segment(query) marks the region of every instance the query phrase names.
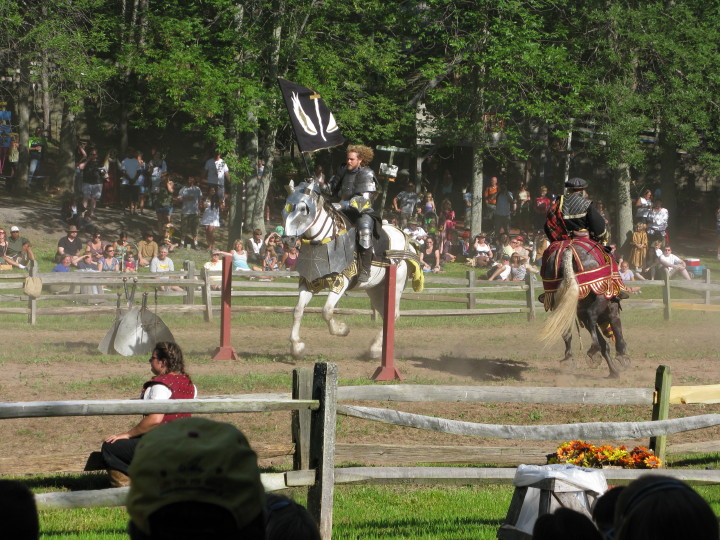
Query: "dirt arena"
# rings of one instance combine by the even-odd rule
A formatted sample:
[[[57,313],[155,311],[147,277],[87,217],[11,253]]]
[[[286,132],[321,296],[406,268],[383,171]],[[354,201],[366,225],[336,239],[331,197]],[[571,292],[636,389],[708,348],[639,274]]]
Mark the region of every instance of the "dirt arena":
[[[670,365],[674,384],[691,385],[720,383],[720,315],[695,312],[676,313],[675,321],[662,321],[662,310],[644,311],[625,311],[625,331],[633,363],[619,379],[607,379],[607,366],[588,369],[576,338],[574,349],[578,358],[575,366],[559,362],[563,348],[561,341],[545,350],[533,341],[541,321],[529,323],[521,316],[509,316],[493,326],[481,318],[457,318],[438,328],[426,320],[406,320],[399,323],[396,340],[396,365],[408,383],[424,384],[587,387],[653,387],[657,365]],[[289,392],[289,376],[294,366],[312,366],[315,361],[337,362],[341,384],[366,384],[379,362],[366,359],[363,349],[370,342],[376,327],[369,322],[356,323],[347,338],[331,337],[317,315],[311,315],[303,330],[308,356],[298,363],[288,356],[290,315],[286,320],[263,326],[233,325],[232,343],[242,360],[214,362],[209,359],[218,342],[219,320],[206,324],[198,317],[166,320],[186,353],[189,369],[203,395],[257,392]],[[105,314],[96,321],[76,323],[83,328],[72,329],[72,320],[49,317],[34,329],[20,321],[7,323],[0,330],[0,338],[5,345],[0,353],[0,386],[3,401],[38,401],[137,397],[141,383],[150,377],[147,359],[100,355],[96,348],[113,319]],[[88,452],[97,449],[105,436],[129,429],[137,420],[132,417],[92,417],[3,420],[3,455],[8,456]],[[484,423],[543,424],[586,421],[649,419],[650,408],[495,404],[417,403],[391,407],[436,416]],[[337,425],[340,442],[455,444],[503,446],[506,442],[436,434],[342,418]],[[265,443],[290,442],[289,413],[226,415],[222,418],[236,423],[254,440]],[[720,439],[720,430],[712,429],[673,435],[671,443]],[[671,416],[685,416],[720,411],[720,406],[673,406]],[[554,451],[550,442],[531,443]],[[587,347],[590,339],[583,334],[583,347]],[[286,460],[278,459],[266,464],[281,464]]]

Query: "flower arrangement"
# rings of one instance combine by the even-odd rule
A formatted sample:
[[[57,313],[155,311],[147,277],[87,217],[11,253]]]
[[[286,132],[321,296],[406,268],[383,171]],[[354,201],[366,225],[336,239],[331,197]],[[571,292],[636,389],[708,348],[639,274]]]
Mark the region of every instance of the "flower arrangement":
[[[576,440],[561,444],[555,453],[548,455],[548,464],[571,464],[591,468],[602,468],[606,466],[619,466],[623,468],[638,469],[649,469],[661,467],[662,461],[655,456],[652,451],[645,447],[638,446],[629,451],[625,445],[614,447],[610,445],[595,446],[580,440]]]

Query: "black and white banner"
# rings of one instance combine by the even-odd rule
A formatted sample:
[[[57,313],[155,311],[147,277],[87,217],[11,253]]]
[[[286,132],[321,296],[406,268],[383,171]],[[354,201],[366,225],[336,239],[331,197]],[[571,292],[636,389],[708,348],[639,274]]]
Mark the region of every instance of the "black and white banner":
[[[307,152],[336,146],[342,144],[345,140],[338,127],[333,115],[323,101],[318,93],[308,88],[283,79],[277,78],[290,116],[291,123],[295,133],[298,146],[301,152]]]

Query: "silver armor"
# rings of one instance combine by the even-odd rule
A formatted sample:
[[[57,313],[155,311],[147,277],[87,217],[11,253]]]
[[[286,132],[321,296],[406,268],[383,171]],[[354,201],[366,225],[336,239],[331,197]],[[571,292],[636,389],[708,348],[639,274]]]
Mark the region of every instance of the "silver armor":
[[[345,167],[339,172],[340,180],[340,185],[339,196],[341,201],[346,201],[359,194],[369,193],[373,193],[377,191],[377,180],[373,171],[368,167],[363,167],[354,171],[348,171]]]
[[[369,214],[363,214],[357,219],[358,239],[358,243],[362,249],[368,249],[372,247],[373,219]]]

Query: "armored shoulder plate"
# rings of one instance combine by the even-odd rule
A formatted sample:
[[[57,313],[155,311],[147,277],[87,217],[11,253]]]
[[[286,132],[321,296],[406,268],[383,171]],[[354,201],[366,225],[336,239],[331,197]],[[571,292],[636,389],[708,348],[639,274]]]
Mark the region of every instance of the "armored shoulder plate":
[[[357,173],[355,177],[355,193],[376,192],[377,190],[377,179],[373,170],[368,167],[362,167]]]

